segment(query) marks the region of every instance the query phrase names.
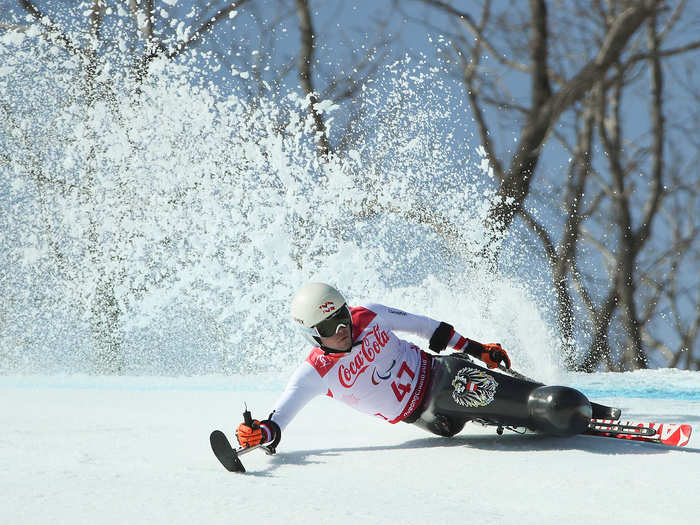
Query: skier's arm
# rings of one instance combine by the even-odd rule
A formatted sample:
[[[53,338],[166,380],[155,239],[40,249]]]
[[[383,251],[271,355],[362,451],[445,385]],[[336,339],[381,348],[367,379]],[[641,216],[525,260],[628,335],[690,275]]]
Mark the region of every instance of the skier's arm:
[[[423,338],[429,340],[429,348],[434,351],[439,352],[450,346],[458,350],[465,346],[467,340],[454,330],[453,326],[444,322],[440,322],[429,317],[410,313],[402,310],[378,304],[371,304],[368,308],[381,315],[387,326],[392,330],[414,334]]]
[[[315,397],[326,394],[328,391],[318,373],[310,363],[304,361],[297,369],[290,379],[283,393],[276,403],[270,419],[279,425],[280,429],[284,430],[289,423],[308,402]]]
[[[417,335],[425,339],[430,339],[440,324],[441,323],[429,317],[411,313],[395,308],[379,304],[372,304],[367,306],[368,309],[382,317],[384,323],[390,330],[409,333]]]
[[[441,322],[430,339],[429,348],[434,351],[439,352],[445,349],[448,344],[456,350],[461,351],[479,359],[486,363],[489,368],[496,368],[502,362],[506,368],[510,368],[511,364],[509,356],[499,343],[491,343],[483,344],[473,340],[465,338],[454,331],[453,327],[447,323]]]
[[[296,415],[312,398],[325,393],[325,388],[317,373],[310,364],[304,361],[298,368],[289,381],[282,395],[277,402],[273,411],[267,419],[262,421],[254,420],[251,426],[244,422],[239,425],[236,436],[241,446],[252,446],[265,443],[273,452],[280,441],[282,431]]]
[[[381,312],[391,328],[397,331],[402,331],[415,334],[429,340],[429,348],[438,353],[445,350],[448,346],[456,350],[464,352],[485,362],[489,368],[495,368],[502,362],[509,369],[511,365],[508,354],[498,343],[492,344],[483,344],[471,339],[467,339],[455,331],[452,325],[444,322],[440,322],[425,316],[421,316],[381,305],[373,305],[369,307],[374,311]]]

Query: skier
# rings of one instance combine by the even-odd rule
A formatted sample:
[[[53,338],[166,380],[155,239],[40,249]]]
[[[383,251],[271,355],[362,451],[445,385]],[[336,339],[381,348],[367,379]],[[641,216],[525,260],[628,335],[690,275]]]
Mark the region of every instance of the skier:
[[[293,319],[304,335],[314,346],[306,359],[296,370],[270,416],[264,421],[253,420],[247,409],[236,433],[241,449],[234,450],[223,432],[216,430],[211,433],[210,440],[215,455],[229,471],[245,472],[238,455],[263,444],[268,453],[275,453],[283,430],[305,404],[316,396],[325,394],[368,414],[382,418],[390,423],[412,423],[436,435],[448,437],[455,435],[470,421],[496,426],[498,435],[506,428],[517,431],[522,428],[562,437],[584,434],[682,446],[688,443],[692,430],[690,425],[619,423],[621,409],[590,402],[580,391],[564,386],[548,386],[528,379],[510,370],[510,358],[499,343],[482,344],[461,336],[449,324],[378,304],[350,307],[340,293],[329,284],[313,282],[303,287],[292,300],[291,311]],[[429,340],[429,349],[438,354],[449,346],[458,352],[436,356],[397,336],[395,332],[413,333]],[[482,360],[488,368],[480,366],[472,361],[472,357]],[[511,374],[498,373],[495,368],[506,370]]]
[[[505,416],[504,424],[531,424],[526,406],[529,393],[541,384],[529,383],[521,389],[513,378],[499,373],[498,384],[493,374],[469,361],[465,356],[436,356],[397,336],[395,332],[407,332],[429,340],[429,349],[438,353],[449,347],[483,361],[491,370],[502,364],[508,369],[512,366],[508,354],[498,343],[483,344],[459,335],[450,324],[378,304],[350,307],[339,291],[326,283],[312,282],[301,288],[292,301],[291,314],[294,321],[314,347],[297,369],[268,419],[243,422],[238,427],[236,435],[241,446],[248,447],[264,443],[272,453],[279,443],[283,430],[305,404],[316,396],[325,394],[368,414],[382,418],[393,424],[401,421],[415,424],[439,436],[451,436],[459,432],[467,421],[484,417],[492,421]],[[499,383],[509,393],[499,400],[495,393]],[[513,406],[514,397],[524,397],[520,406]],[[483,410],[488,405],[495,405],[495,410]]]

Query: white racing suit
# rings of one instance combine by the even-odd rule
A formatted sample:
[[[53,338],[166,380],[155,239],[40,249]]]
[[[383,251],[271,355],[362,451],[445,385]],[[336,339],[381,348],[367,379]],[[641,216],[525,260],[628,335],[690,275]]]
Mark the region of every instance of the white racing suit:
[[[296,370],[275,406],[271,419],[283,430],[301,409],[315,396],[326,395],[342,402],[360,411],[383,419],[392,424],[415,416],[429,386],[433,358],[416,345],[398,337],[395,332],[404,332],[430,340],[441,323],[433,319],[377,304],[351,307],[353,347],[349,353],[327,354],[319,347],[313,348],[306,359]],[[450,347],[461,350],[469,341],[452,330],[445,339]]]
[[[268,421],[261,424],[272,449],[279,443],[281,432],[302,408],[315,396],[327,395],[367,414],[381,418],[393,424],[402,421],[414,424],[437,435],[451,436],[459,432],[468,421],[476,421],[501,427],[523,427],[553,435],[568,436],[585,432],[590,418],[607,414],[610,407],[590,403],[579,391],[566,387],[550,387],[536,382],[520,379],[478,366],[463,353],[440,356],[429,355],[414,344],[399,338],[395,332],[406,332],[430,341],[430,348],[441,352],[446,346],[475,355],[480,355],[469,350],[470,342],[445,323],[378,304],[351,308],[353,345],[349,353],[328,353],[315,346],[294,373]]]

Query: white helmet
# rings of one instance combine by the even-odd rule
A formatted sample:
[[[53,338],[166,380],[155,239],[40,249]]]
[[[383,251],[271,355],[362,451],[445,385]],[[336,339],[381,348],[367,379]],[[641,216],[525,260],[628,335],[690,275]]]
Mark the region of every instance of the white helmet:
[[[340,324],[352,328],[350,312],[345,299],[339,291],[330,285],[319,282],[310,282],[303,286],[294,297],[291,304],[291,315],[293,319],[299,326],[304,336],[314,345],[320,344],[320,336],[329,337],[335,334]]]

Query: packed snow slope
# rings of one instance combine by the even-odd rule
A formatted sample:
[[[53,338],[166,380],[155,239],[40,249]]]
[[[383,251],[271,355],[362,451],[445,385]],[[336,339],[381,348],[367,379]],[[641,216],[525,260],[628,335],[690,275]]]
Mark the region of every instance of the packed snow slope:
[[[536,435],[496,434],[494,429],[471,424],[453,439],[437,438],[407,424],[391,425],[359,413],[326,397],[313,400],[288,427],[276,457],[254,452],[242,458],[249,472],[233,475],[222,468],[209,449],[208,434],[217,427],[232,437],[245,401],[256,417],[265,417],[284,385],[281,378],[214,376],[188,378],[59,376],[0,376],[0,426],[0,523],[134,524],[266,523],[515,523],[522,524],[645,523],[682,524],[697,523],[699,511],[695,492],[700,485],[700,373],[661,370],[621,374],[567,375],[559,383],[578,387],[592,398],[623,408],[623,417],[640,421],[685,422],[697,427],[685,449],[587,436],[562,439]]]

